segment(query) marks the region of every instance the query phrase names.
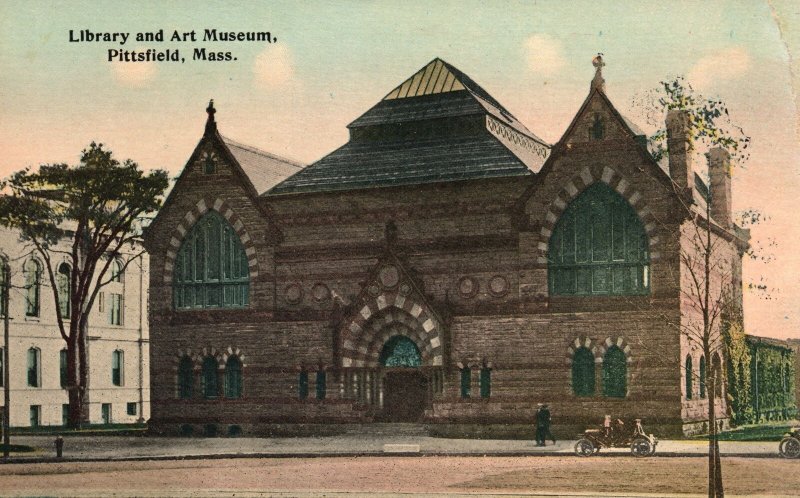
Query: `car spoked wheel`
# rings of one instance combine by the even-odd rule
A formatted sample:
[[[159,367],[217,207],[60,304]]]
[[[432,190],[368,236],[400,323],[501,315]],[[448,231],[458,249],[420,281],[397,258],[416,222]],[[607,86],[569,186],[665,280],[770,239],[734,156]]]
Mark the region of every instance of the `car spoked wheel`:
[[[590,456],[595,453],[595,449],[593,443],[587,439],[581,439],[576,442],[575,447],[574,447],[576,455],[586,457]]]
[[[794,437],[785,437],[780,443],[779,448],[779,452],[783,457],[788,458],[800,458],[800,440]]]
[[[643,457],[651,455],[654,449],[653,446],[649,440],[645,438],[637,438],[632,442],[631,447],[631,451],[633,455],[639,457]]]

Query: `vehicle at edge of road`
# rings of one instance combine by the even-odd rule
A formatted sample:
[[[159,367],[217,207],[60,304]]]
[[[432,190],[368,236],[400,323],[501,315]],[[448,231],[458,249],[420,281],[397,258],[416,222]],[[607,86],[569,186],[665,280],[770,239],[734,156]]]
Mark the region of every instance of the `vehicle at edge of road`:
[[[615,425],[608,424],[600,429],[587,429],[579,438],[574,447],[576,455],[587,457],[597,453],[602,448],[611,448],[630,447],[633,456],[642,457],[654,455],[659,440],[652,434],[646,434],[641,424],[641,419],[635,419],[632,430],[626,431],[623,420],[617,419]]]
[[[800,427],[793,427],[785,434],[779,445],[779,454],[785,458],[800,458]]]

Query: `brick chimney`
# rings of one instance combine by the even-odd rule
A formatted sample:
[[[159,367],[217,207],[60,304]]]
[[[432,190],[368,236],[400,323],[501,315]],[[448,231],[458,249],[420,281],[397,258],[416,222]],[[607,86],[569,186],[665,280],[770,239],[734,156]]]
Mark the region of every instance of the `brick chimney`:
[[[689,117],[687,112],[683,110],[669,110],[666,119],[669,174],[676,186],[677,190],[691,200],[694,186],[694,174],[690,147],[691,139],[689,128]]]
[[[725,149],[721,147],[715,147],[707,153],[710,184],[709,188],[711,201],[711,218],[723,227],[729,228],[732,222],[731,209],[731,160],[729,152]]]

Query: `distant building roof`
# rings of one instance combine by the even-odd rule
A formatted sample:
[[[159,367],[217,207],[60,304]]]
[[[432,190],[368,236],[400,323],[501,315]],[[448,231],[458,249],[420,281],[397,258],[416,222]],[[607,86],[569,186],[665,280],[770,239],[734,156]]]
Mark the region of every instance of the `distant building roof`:
[[[268,195],[381,187],[509,176],[524,176],[537,172],[549,153],[549,145],[532,133],[498,102],[470,78],[455,68],[437,57],[386,95],[381,101],[347,126],[351,132],[350,142],[271,189]]]
[[[223,136],[223,141],[252,183],[259,195],[265,192],[290,176],[302,170],[304,165],[298,162],[275,155],[253,147],[239,143]]]

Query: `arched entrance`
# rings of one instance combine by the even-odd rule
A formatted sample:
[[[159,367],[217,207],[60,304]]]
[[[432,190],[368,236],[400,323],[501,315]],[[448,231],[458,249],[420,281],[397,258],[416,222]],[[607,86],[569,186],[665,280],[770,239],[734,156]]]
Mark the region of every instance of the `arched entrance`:
[[[420,369],[422,358],[419,350],[415,342],[403,335],[395,335],[386,341],[382,348],[379,358],[379,363],[384,370],[383,375],[383,419],[394,422],[417,422],[422,416],[427,403],[428,385],[428,378]]]

